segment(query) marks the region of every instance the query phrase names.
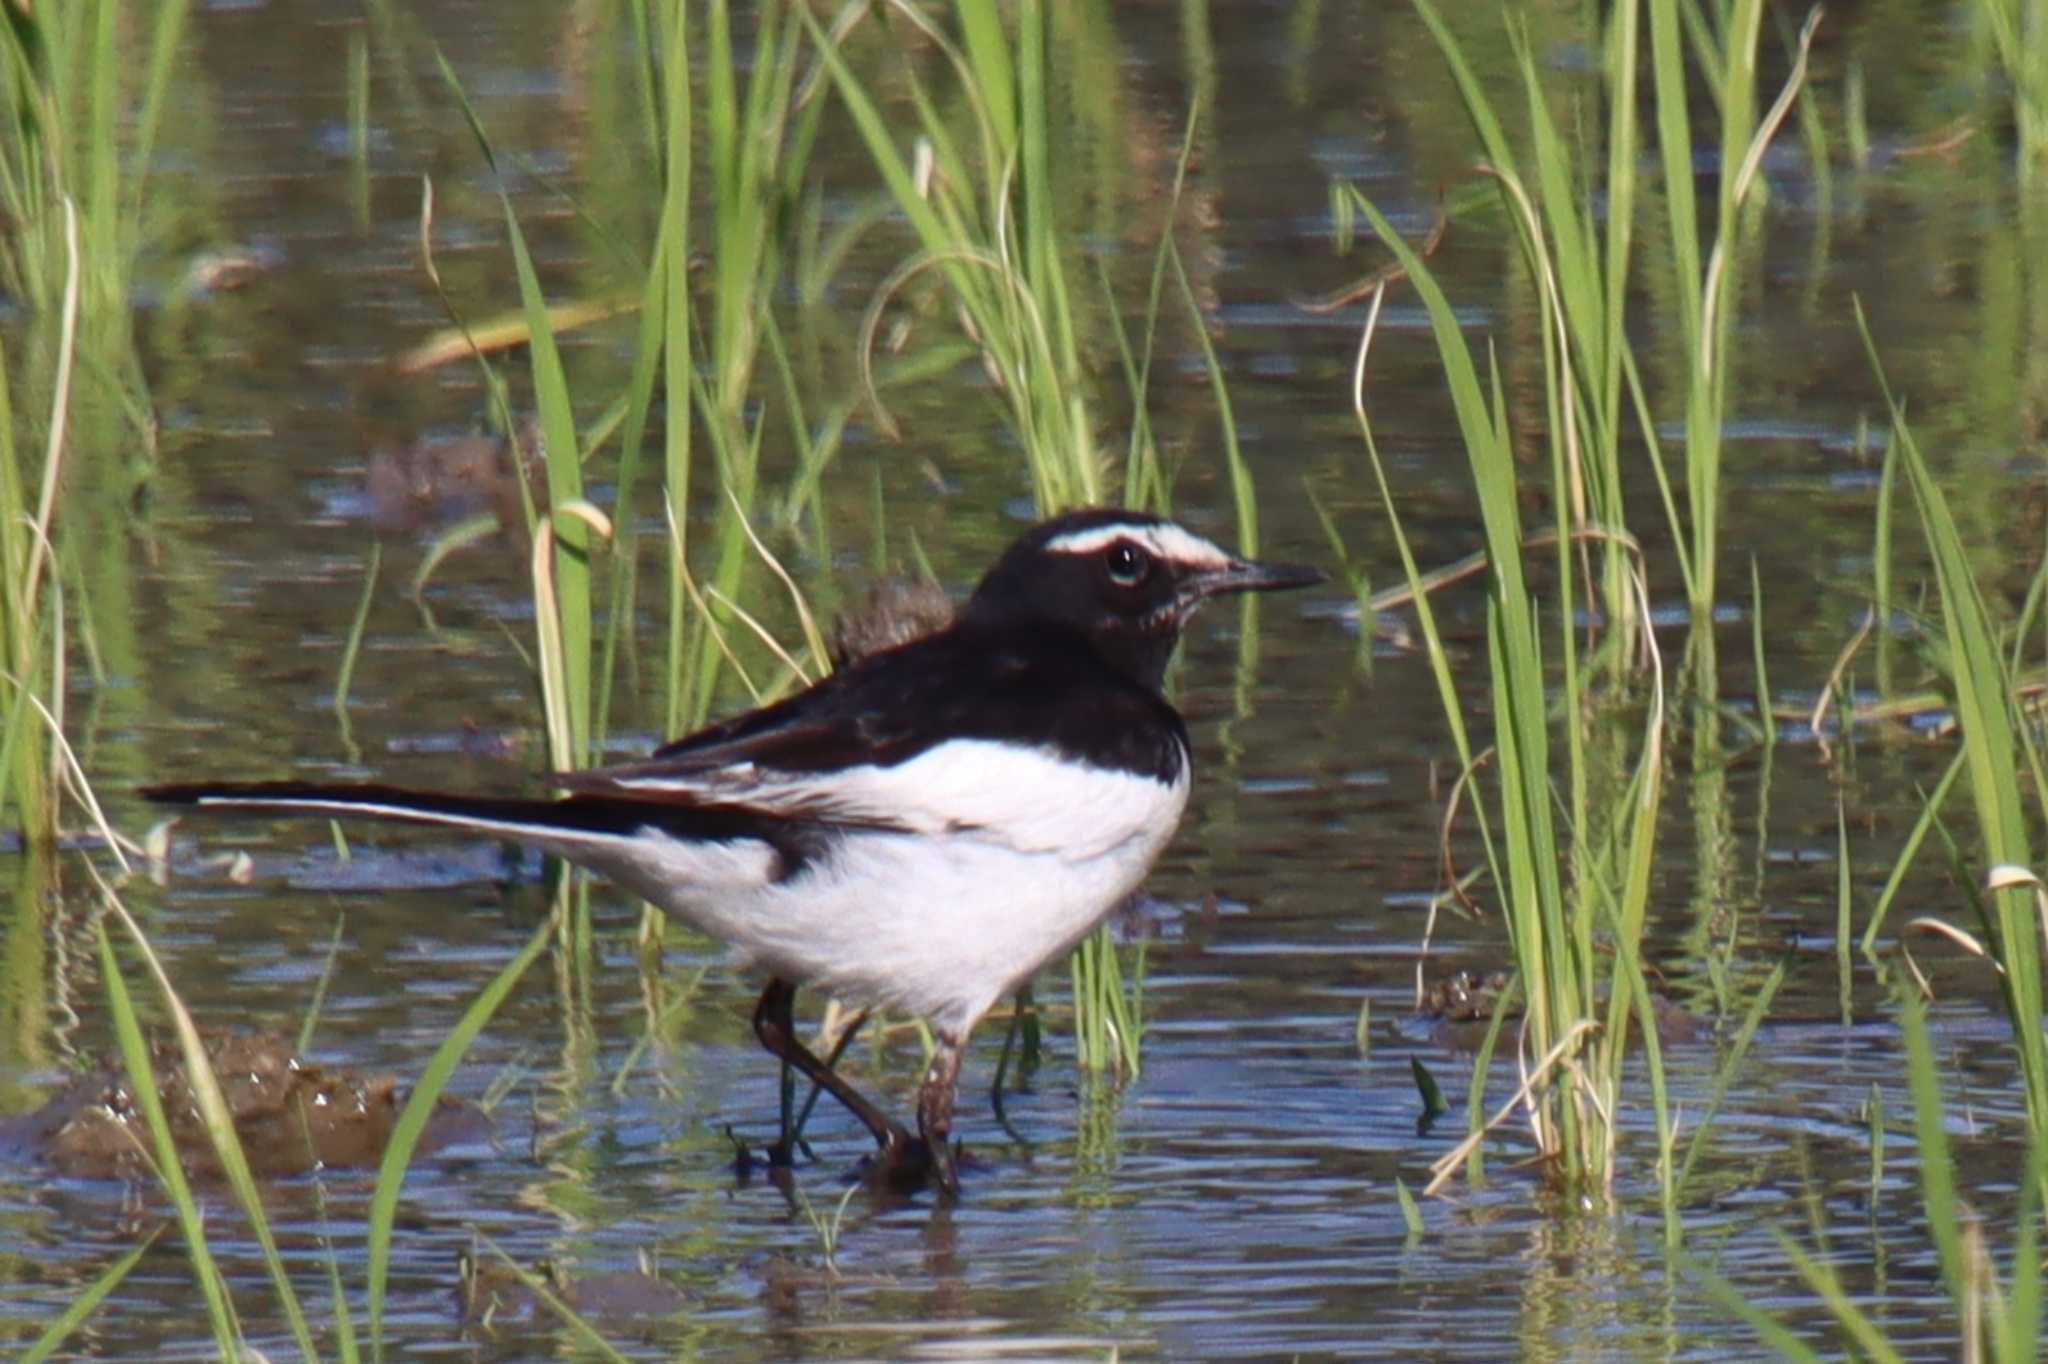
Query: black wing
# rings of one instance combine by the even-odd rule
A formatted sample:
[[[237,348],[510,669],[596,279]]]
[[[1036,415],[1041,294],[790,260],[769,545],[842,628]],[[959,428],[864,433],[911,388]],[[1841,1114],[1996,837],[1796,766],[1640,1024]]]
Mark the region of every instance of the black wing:
[[[890,810],[861,808],[857,792],[831,778],[850,769],[894,767],[951,740],[992,740],[1041,749],[1054,756],[1171,782],[1185,763],[1185,731],[1177,714],[1163,699],[1114,672],[1082,638],[1058,631],[979,631],[955,628],[862,660],[793,698],[734,718],[663,746],[647,761],[557,775],[564,789],[701,803],[736,804],[760,810],[854,822],[890,822]]]

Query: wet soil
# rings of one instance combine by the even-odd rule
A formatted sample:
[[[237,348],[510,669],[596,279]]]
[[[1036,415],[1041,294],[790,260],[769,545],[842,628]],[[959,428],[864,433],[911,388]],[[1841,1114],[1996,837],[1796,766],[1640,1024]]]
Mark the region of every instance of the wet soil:
[[[282,1038],[235,1034],[205,1039],[206,1058],[251,1171],[264,1178],[290,1177],[328,1169],[375,1169],[406,1098],[395,1075],[364,1076],[304,1060]],[[155,1183],[157,1147],[126,1070],[102,1067],[70,1080],[39,1110],[0,1121],[0,1159],[37,1164],[61,1176]],[[211,1181],[223,1177],[221,1159],[183,1053],[176,1043],[159,1038],[150,1044],[149,1065],[178,1159],[188,1175]],[[423,1157],[456,1142],[488,1140],[490,1121],[472,1104],[449,1100],[439,1105],[417,1147]]]

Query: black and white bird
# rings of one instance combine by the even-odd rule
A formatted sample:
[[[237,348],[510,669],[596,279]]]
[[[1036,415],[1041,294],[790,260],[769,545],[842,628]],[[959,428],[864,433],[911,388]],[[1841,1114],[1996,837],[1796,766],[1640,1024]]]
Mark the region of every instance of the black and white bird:
[[[645,761],[552,776],[564,798],[523,799],[291,782],[157,786],[143,792],[154,801],[214,810],[382,819],[450,826],[525,843],[600,873],[695,928],[729,943],[770,979],[753,1017],[761,1044],[839,1099],[875,1136],[885,1168],[935,1176],[944,1193],[958,1193],[950,1134],[963,1047],[985,1011],[1079,941],[1138,885],[1175,831],[1188,799],[1192,754],[1183,720],[1161,693],[1168,660],[1191,613],[1216,594],[1307,586],[1325,578],[1316,568],[1242,560],[1169,520],[1122,509],[1089,509],[1042,522],[1009,546],[948,628],[859,660],[802,693],[667,744]],[[856,1008],[893,1010],[929,1021],[937,1047],[919,1092],[917,1138],[857,1092],[797,1040],[791,1006],[798,985],[825,990]]]

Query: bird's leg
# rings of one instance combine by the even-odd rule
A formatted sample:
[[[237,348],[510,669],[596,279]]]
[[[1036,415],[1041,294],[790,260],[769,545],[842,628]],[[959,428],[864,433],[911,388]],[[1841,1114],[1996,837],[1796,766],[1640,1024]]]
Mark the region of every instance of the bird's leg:
[[[836,1073],[838,1064],[869,1016],[868,1011],[863,1010],[855,1014],[843,1027],[824,1063],[826,1070]],[[796,1113],[793,1124],[784,1134],[784,1145],[792,1152],[801,1144],[803,1131],[823,1089],[821,1085],[813,1083],[800,1110]]]
[[[756,1036],[767,1051],[791,1065],[814,1084],[829,1093],[858,1118],[874,1137],[887,1161],[910,1149],[914,1141],[902,1126],[894,1122],[837,1075],[798,1040],[793,1023],[794,986],[779,979],[771,980],[758,1001],[753,1020]]]
[[[1004,1102],[1004,1087],[1012,1056],[1021,1036],[1024,1051],[1018,1062],[1020,1088],[1028,1088],[1031,1073],[1037,1068],[1040,1043],[1034,996],[1028,982],[1015,993],[1013,1011],[998,1060],[990,1093],[992,1109],[997,1122],[1010,1137],[1021,1145],[1029,1145],[1008,1119]]]
[[[992,1109],[997,1122],[1007,1130],[1009,1126],[1004,1106],[1003,1091],[1006,1071],[1020,1030],[1022,1012],[1020,1007],[1010,1018],[998,1060],[990,1092]]]
[[[765,1151],[771,1166],[794,1165],[796,1144],[793,1134],[794,1097],[796,1074],[794,1067],[787,1059],[782,1059],[778,1067],[778,1139]]]
[[[951,1136],[959,1075],[962,1063],[964,1038],[938,1031],[936,1038],[937,1045],[919,1092],[918,1109],[919,1128],[942,1194],[957,1199],[959,1187]]]
[[[780,1058],[780,1076],[778,1140],[765,1150],[771,1165],[793,1165],[797,1153],[811,1154],[803,1144],[803,1133],[822,1089],[816,1082],[811,1084],[800,1110],[795,1107],[794,1096],[795,1066],[788,1058]],[[868,1011],[861,1011],[840,1028],[831,1051],[823,1063],[827,1070],[836,1072],[840,1060],[869,1016]]]

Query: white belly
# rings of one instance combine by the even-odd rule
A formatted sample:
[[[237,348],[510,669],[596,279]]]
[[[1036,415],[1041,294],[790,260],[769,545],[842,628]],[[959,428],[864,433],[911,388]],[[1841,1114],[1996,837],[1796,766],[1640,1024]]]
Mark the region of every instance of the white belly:
[[[820,856],[784,877],[777,856],[767,845],[745,841],[708,845],[648,835],[610,851],[630,858],[581,856],[676,917],[735,946],[744,958],[782,979],[827,990],[854,1006],[895,1010],[926,1018],[943,1031],[960,1035],[1000,997],[1077,942],[1138,886],[1177,826],[1189,793],[1186,762],[1174,781],[1084,769],[1039,755],[1007,755],[982,765],[981,781],[965,781],[956,745],[946,770],[916,771],[922,758],[890,770],[891,777],[945,793],[956,817],[910,832],[848,829]]]

